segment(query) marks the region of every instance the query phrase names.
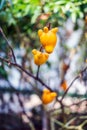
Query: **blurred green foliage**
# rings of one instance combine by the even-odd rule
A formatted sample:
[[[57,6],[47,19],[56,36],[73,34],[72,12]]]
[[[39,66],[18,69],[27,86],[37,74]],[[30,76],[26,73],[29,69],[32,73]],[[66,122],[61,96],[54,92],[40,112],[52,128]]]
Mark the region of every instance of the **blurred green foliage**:
[[[15,35],[17,36],[20,41],[20,37],[24,36],[25,35],[29,36],[29,40],[34,40],[32,44],[34,44],[35,41],[36,43],[37,36],[36,38],[36,33],[38,29],[44,26],[48,23],[50,22],[53,25],[51,26],[56,26],[63,25],[64,21],[68,18],[66,17],[71,17],[74,23],[75,21],[76,23],[77,18],[83,18],[85,13],[87,10],[87,0],[70,0],[72,1],[66,0],[46,0],[23,0],[25,1],[21,0],[1,0],[0,5],[0,26],[2,26],[8,35],[15,37]]]

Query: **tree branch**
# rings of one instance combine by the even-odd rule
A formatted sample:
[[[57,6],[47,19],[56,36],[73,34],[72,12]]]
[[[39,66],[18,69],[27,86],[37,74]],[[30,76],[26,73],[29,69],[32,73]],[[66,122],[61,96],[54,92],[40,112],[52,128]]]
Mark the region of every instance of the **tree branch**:
[[[20,65],[19,65],[16,63],[11,62],[7,59],[0,57],[0,61],[1,60],[7,63],[16,67],[27,74],[29,76],[40,83],[44,86],[51,91],[53,91],[49,86],[44,83],[41,79],[33,75],[26,70]]]
[[[13,49],[10,44],[3,31],[1,27],[0,28],[0,32],[7,43],[7,44],[10,49],[11,50],[14,61],[16,64],[16,60],[15,55]]]
[[[80,77],[79,74],[78,76],[74,78],[74,79],[70,84],[68,88],[66,90],[63,96],[62,97],[61,102],[63,100],[66,95],[68,91],[71,87],[72,85],[75,81],[76,80]]]

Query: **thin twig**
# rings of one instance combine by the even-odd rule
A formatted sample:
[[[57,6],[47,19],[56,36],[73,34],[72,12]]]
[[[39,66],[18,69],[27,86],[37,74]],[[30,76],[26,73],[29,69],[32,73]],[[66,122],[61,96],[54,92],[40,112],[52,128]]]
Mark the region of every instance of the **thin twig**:
[[[30,119],[30,118],[27,114],[25,110],[24,105],[21,99],[20,100],[20,96],[18,92],[17,94],[18,100],[20,105],[22,109],[22,114],[24,114],[27,118],[29,122],[29,127],[30,125],[31,130],[35,130],[34,126]]]
[[[36,77],[37,77],[38,79],[39,75],[40,66],[38,66]]]
[[[3,31],[1,27],[0,28],[0,32],[7,43],[7,44],[10,49],[11,50],[14,61],[16,64],[16,60],[14,52],[8,40]]]
[[[73,118],[69,120],[66,124],[67,127],[74,121],[78,118],[77,117],[73,117]]]
[[[51,130],[55,130],[55,126],[53,118],[51,116],[50,121]]]
[[[61,99],[61,103],[62,101],[66,95],[69,89],[70,89],[72,85],[77,79],[82,77],[82,73],[86,71],[87,67],[87,66],[82,70],[81,70],[78,76],[76,76],[67,89]]]
[[[61,99],[61,102],[63,100],[66,95],[68,91],[71,87],[72,85],[75,81],[76,80],[81,76],[77,76],[77,78],[76,76],[72,82],[71,82],[69,86],[66,90],[64,94]]]
[[[39,73],[40,67],[39,65],[37,71],[36,75],[37,79],[39,77]],[[42,45],[39,50],[41,53],[43,49]]]
[[[86,123],[87,125],[87,120],[85,120],[81,125],[82,128]]]
[[[53,91],[50,87],[43,82],[40,78],[38,78],[30,73],[26,70],[20,65],[16,63],[10,62],[8,61],[10,60],[0,57],[0,61],[1,60],[9,64],[9,62],[11,66],[12,65],[16,67],[27,74],[29,76],[40,83],[44,86],[51,91]]]
[[[78,105],[84,102],[85,101],[87,101],[87,99],[83,99],[85,100],[82,100],[76,103],[74,103],[70,105],[65,105],[65,107],[70,107],[76,105]]]
[[[65,128],[65,125],[61,122],[53,118],[53,121],[57,124],[63,128]]]

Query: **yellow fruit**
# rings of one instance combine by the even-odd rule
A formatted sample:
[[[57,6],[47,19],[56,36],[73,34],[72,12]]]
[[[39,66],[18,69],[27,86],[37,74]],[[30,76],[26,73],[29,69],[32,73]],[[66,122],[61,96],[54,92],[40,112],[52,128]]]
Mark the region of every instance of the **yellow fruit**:
[[[87,63],[87,58],[85,62]]]
[[[54,48],[56,45],[57,39],[57,35],[56,34],[58,30],[58,28],[54,28],[50,30],[46,27],[45,26],[43,30],[40,29],[38,32],[38,36],[39,34],[40,41],[44,48],[47,53],[52,53],[54,49]]]
[[[48,59],[49,55],[48,53],[43,53],[39,51],[38,51],[35,49],[33,49],[32,52],[34,56],[34,62],[35,64],[40,66],[41,65],[45,63]]]
[[[65,80],[61,83],[61,87],[65,92],[67,90],[68,86],[67,87],[67,82]]]
[[[56,98],[57,94],[56,92],[51,92],[50,90],[46,89],[42,91],[44,92],[43,93],[41,98],[44,105],[45,104],[46,105],[50,103]]]
[[[50,94],[50,90],[46,89],[44,89],[43,92],[44,93],[48,94],[49,92]]]

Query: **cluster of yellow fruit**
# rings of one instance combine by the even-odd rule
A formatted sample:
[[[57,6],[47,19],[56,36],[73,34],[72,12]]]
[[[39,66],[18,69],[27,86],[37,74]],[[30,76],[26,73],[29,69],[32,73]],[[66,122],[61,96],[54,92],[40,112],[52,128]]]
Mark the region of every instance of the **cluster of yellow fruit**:
[[[41,28],[38,32],[38,35],[40,39],[40,42],[45,51],[46,52],[42,52],[35,49],[32,50],[32,52],[34,56],[34,63],[39,66],[43,64],[48,60],[49,54],[53,52],[54,48],[56,45],[57,39],[57,35],[56,34],[58,30],[58,28],[54,28],[50,30],[49,31],[48,27],[44,27],[43,31]]]
[[[57,39],[57,35],[56,34],[58,30],[58,28],[54,28],[50,30],[46,27],[45,26],[43,30],[40,29],[38,32],[38,35],[40,39],[40,42],[45,51],[46,52],[42,52],[35,49],[32,50],[32,52],[34,56],[34,63],[39,66],[45,63],[48,59],[50,53],[52,53],[56,45]],[[56,92],[51,92],[50,90],[46,89],[44,89],[42,95],[41,99],[42,99],[43,104],[47,105],[48,104],[54,100],[56,98],[57,94]]]

